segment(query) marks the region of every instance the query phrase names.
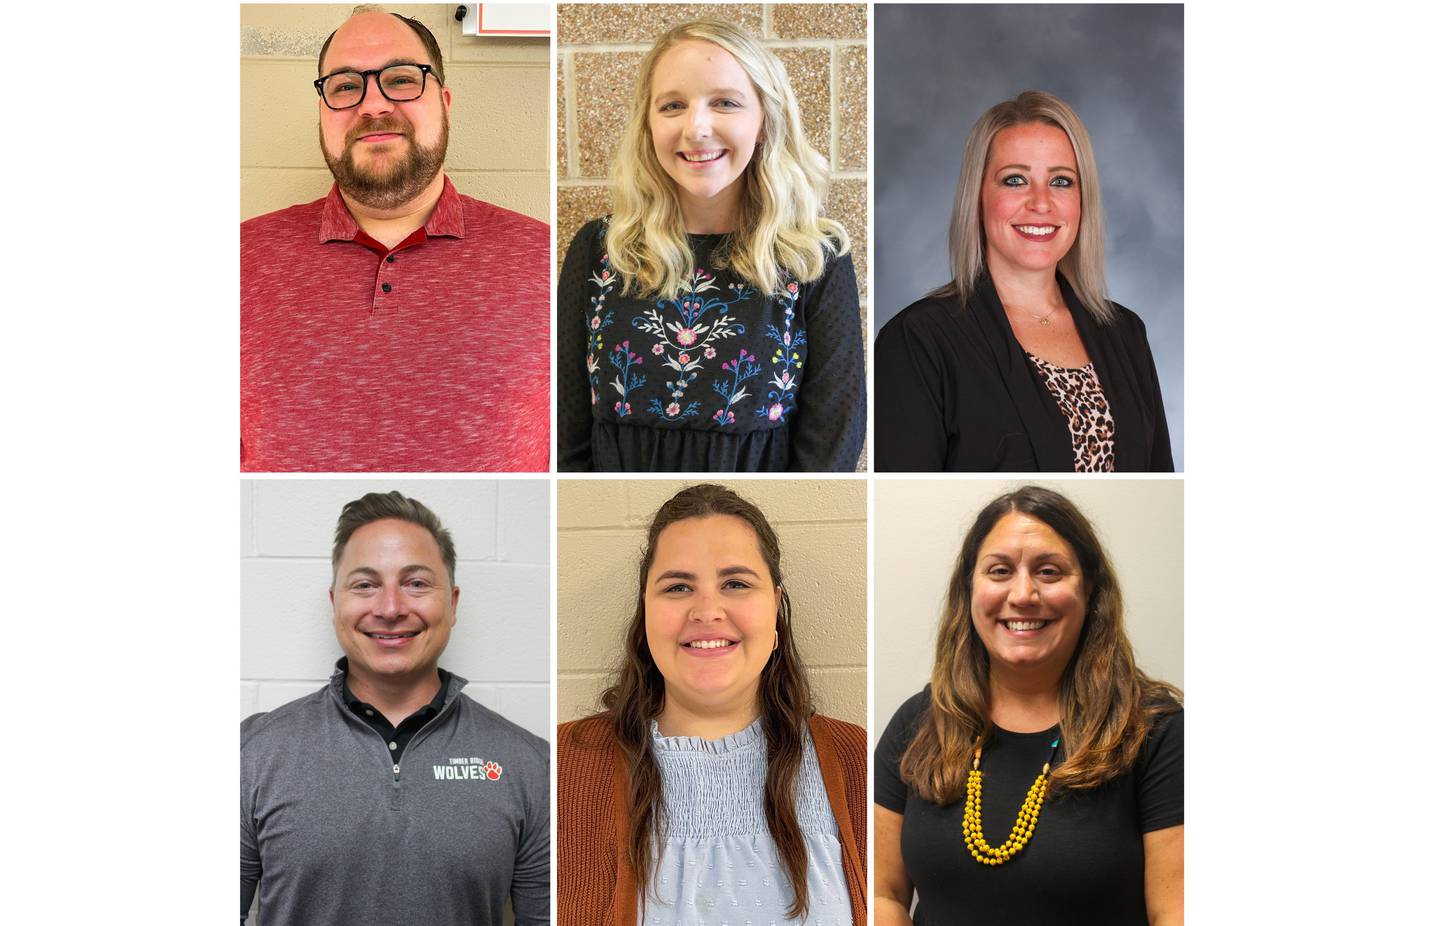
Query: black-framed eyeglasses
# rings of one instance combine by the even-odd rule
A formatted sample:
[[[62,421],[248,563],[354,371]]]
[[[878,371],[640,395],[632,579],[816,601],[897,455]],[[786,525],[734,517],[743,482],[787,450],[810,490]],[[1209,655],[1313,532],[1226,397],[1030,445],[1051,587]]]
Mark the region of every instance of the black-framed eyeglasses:
[[[326,105],[333,110],[345,110],[359,105],[365,97],[370,77],[375,77],[377,86],[382,95],[391,102],[408,102],[417,99],[423,94],[427,76],[434,70],[429,64],[397,64],[380,69],[361,71],[340,71],[314,81],[314,86]]]

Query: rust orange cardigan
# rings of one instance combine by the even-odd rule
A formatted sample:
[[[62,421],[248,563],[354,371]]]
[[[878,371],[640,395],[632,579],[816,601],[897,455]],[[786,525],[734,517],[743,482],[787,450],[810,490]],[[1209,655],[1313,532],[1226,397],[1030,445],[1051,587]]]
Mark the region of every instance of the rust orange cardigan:
[[[560,725],[557,740],[557,889],[556,922],[564,926],[637,926],[636,879],[620,843],[628,827],[628,771],[623,753],[615,742],[609,717],[597,716]],[[867,740],[864,728],[818,714],[808,721],[827,795],[839,829],[843,865],[855,925],[866,924]]]

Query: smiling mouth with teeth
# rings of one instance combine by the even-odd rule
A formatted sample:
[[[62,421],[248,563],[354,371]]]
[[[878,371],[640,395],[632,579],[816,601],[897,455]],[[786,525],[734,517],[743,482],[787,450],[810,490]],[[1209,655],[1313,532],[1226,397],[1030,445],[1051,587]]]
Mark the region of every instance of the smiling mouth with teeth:
[[[365,632],[366,636],[376,639],[385,640],[408,638],[418,635],[419,631],[408,631],[410,632],[395,633]]]
[[[702,641],[694,641],[683,645],[687,648],[698,649],[717,649],[736,645],[736,641],[722,640],[704,640]]]
[[[702,163],[712,161],[717,159],[725,153],[724,149],[719,150],[704,152],[679,152],[682,159],[692,163]]]
[[[1050,234],[1058,230],[1058,226],[1048,225],[1041,226],[1037,225],[1018,225],[1014,227],[1023,233],[1037,236]]]
[[[1023,621],[1021,620],[1009,620],[1002,622],[1006,628],[1012,631],[1020,631],[1037,630],[1041,629],[1047,625],[1050,621],[1038,620]]]

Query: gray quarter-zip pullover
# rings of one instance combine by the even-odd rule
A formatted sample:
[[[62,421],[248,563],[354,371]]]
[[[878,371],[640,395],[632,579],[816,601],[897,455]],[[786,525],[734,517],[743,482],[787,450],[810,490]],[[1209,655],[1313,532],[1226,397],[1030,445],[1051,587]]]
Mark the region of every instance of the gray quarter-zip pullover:
[[[273,711],[248,717],[241,726],[241,885],[258,883],[261,926],[392,926],[400,923],[501,925],[506,898],[512,899],[517,926],[540,926],[549,922],[549,744],[460,693],[468,680],[451,675],[442,710],[415,734],[398,765],[392,761],[386,740],[343,704],[343,670],[338,666],[327,687]]]

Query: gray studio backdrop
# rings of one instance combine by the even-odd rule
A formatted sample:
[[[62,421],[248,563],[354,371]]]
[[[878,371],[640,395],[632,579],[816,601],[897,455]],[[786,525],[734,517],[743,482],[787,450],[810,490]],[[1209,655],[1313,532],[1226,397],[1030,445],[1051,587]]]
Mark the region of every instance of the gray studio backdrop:
[[[1111,299],[1136,311],[1145,322],[1159,373],[1177,472],[1184,469],[1183,312],[1183,7],[1179,5],[875,5],[874,19],[875,331],[900,310],[950,279],[946,236],[966,135],[984,110],[1027,89],[1047,90],[1074,106],[1091,135],[1100,169],[1106,224],[1106,270]]]

